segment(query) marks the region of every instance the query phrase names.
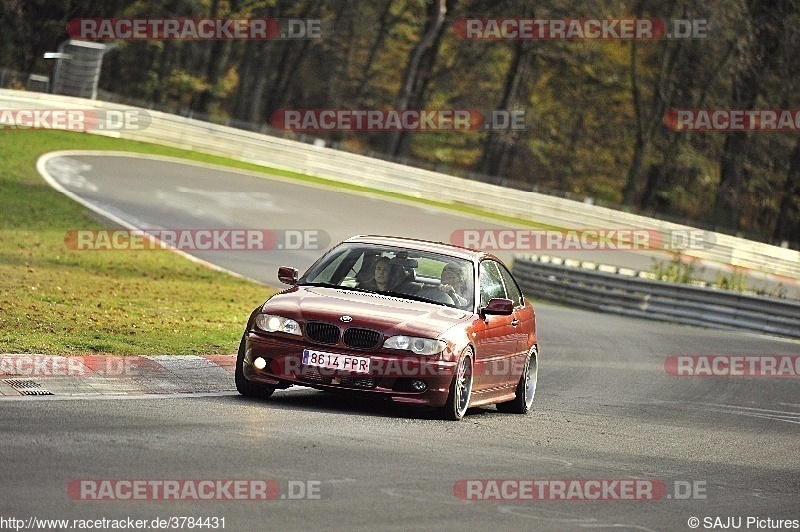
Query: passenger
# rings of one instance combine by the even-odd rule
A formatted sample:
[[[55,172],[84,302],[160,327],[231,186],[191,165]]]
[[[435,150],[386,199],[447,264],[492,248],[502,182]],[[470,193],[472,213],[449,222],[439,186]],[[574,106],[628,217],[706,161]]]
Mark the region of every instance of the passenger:
[[[439,289],[451,297],[456,305],[461,308],[466,309],[472,306],[472,296],[471,281],[467,269],[456,263],[450,262],[445,265],[441,273],[441,282]]]

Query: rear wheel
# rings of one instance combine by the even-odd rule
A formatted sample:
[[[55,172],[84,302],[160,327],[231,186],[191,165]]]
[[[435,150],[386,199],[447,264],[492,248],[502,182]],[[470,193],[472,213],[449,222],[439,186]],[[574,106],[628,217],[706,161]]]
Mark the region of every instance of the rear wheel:
[[[237,390],[241,395],[249,397],[256,397],[265,398],[270,396],[274,393],[275,388],[271,386],[259,383],[255,383],[245,378],[243,371],[244,358],[246,353],[246,332],[242,338],[239,347],[235,369],[235,382]]]
[[[463,353],[457,365],[454,377],[450,387],[450,392],[446,403],[442,410],[442,415],[445,419],[454,420],[462,420],[469,406],[473,381],[472,364],[473,366],[473,356],[471,348],[467,348]]]
[[[527,414],[531,409],[536,390],[538,375],[538,345],[534,345],[528,354],[521,376],[516,389],[516,397],[512,400],[507,402],[496,404],[498,411],[506,413]]]

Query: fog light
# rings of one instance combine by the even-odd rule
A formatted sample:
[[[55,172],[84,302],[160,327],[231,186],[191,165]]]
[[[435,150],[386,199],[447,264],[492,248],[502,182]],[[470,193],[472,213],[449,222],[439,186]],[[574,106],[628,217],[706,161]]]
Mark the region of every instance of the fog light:
[[[266,361],[263,357],[259,357],[255,359],[253,363],[254,367],[258,369],[259,370],[263,370],[266,366]]]
[[[425,381],[416,379],[411,381],[411,385],[412,389],[417,392],[421,392],[425,390],[427,387]]]

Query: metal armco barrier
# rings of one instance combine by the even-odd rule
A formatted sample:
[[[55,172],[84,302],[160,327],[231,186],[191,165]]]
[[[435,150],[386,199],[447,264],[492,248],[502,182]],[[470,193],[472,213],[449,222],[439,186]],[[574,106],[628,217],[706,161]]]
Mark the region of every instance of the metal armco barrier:
[[[436,200],[440,202],[472,206],[488,211],[567,229],[597,228],[620,229],[647,229],[667,234],[693,231],[691,227],[539,193],[511,189],[336,150],[155,111],[142,109],[151,118],[146,128],[110,130],[89,132],[192,150],[265,166],[405,195]],[[709,232],[710,240],[708,247],[681,249],[682,256],[753,270],[783,277],[794,282],[800,279],[800,252],[719,233]],[[0,89],[0,109],[85,109],[125,111],[133,107],[113,103],[22,91]]]
[[[553,263],[543,258],[516,256],[512,268],[513,274],[528,297],[545,299],[579,307],[670,322],[716,328],[763,333],[800,339],[800,302],[746,294],[724,290],[651,280],[633,276]]]

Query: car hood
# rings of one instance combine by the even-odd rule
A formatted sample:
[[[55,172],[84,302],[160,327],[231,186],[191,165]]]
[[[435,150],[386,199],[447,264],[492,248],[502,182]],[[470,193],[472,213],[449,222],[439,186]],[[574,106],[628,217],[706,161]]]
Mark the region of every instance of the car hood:
[[[323,321],[351,327],[361,327],[379,330],[388,336],[399,334],[428,337],[436,337],[455,325],[468,320],[473,314],[462,310],[435,304],[372,293],[326,287],[306,286],[298,286],[274,296],[263,305],[262,310],[267,313],[279,315],[301,321]],[[346,315],[353,320],[345,323],[340,318]]]

